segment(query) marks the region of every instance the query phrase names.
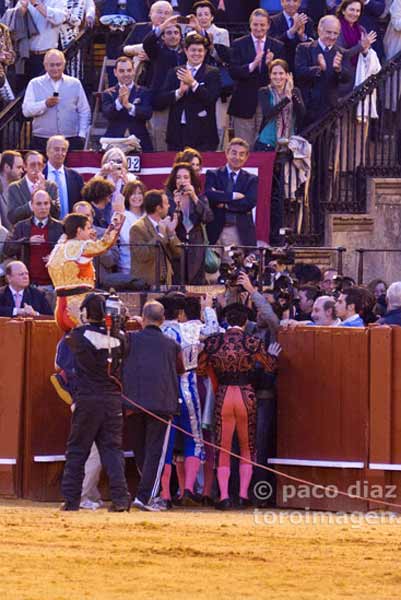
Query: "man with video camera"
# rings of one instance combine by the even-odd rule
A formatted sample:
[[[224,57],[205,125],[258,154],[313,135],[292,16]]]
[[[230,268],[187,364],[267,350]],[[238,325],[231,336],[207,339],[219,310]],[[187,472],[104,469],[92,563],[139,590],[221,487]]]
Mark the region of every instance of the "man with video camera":
[[[74,407],[70,433],[67,445],[66,462],[62,482],[62,491],[65,501],[61,508],[66,511],[75,511],[80,509],[81,490],[84,473],[84,466],[94,441],[98,449],[102,464],[108,474],[112,503],[109,510],[113,512],[129,511],[131,502],[124,471],[124,461],[122,449],[123,418],[120,387],[117,378],[126,347],[126,337],[120,330],[120,321],[116,307],[118,299],[109,297],[109,308],[104,294],[94,292],[87,295],[80,307],[83,326],[74,328],[66,337],[66,341],[74,357],[75,375]],[[106,311],[108,322],[106,326]]]

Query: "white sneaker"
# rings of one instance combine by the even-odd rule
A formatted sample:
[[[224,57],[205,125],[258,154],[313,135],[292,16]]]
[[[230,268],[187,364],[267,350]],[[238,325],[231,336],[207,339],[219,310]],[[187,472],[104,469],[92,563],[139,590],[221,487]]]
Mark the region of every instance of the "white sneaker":
[[[84,499],[80,504],[80,508],[94,511],[101,507],[101,504],[98,502],[91,501],[90,499]]]
[[[153,502],[147,503],[149,504],[145,504],[139,499],[137,498],[136,497],[132,503],[132,507],[140,510],[152,512],[160,512],[161,509],[159,505]]]

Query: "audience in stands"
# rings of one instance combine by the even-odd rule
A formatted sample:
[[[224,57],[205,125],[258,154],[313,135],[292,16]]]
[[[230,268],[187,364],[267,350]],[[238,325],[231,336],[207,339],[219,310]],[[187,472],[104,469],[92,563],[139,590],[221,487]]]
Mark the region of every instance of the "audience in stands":
[[[138,138],[143,152],[149,152],[153,150],[152,145],[146,124],[152,116],[151,91],[140,87],[134,83],[134,69],[133,64],[130,58],[121,56],[117,59],[114,70],[114,73],[118,83],[117,85],[104,91],[102,95],[102,112],[108,122],[108,126],[105,135],[107,137],[124,137],[127,131]]]
[[[386,293],[387,305],[387,309],[384,315],[379,319],[378,323],[385,325],[397,325],[401,326],[401,282],[393,282],[388,288]]]
[[[261,8],[252,12],[249,23],[251,33],[234,41],[232,45],[232,59],[230,65],[230,73],[235,83],[233,92],[228,111],[233,118],[234,137],[241,137],[252,147],[260,128],[260,115],[257,111],[258,90],[268,82],[268,65],[276,58],[286,59],[285,47],[283,43],[268,36],[270,25],[270,18],[267,12]]]
[[[44,175],[47,180],[52,181],[57,185],[60,204],[60,218],[64,218],[69,212],[72,212],[72,207],[81,198],[81,191],[84,184],[82,176],[78,172],[71,168],[65,167],[64,163],[66,159],[69,148],[69,141],[63,136],[57,135],[49,138],[46,145],[46,152],[48,161],[44,170]]]
[[[8,217],[9,205],[8,190],[10,183],[20,180],[24,172],[24,162],[22,156],[19,152],[12,150],[6,150],[1,154],[0,163],[0,224],[4,227],[9,230],[13,227]]]
[[[119,249],[118,270],[124,273],[131,273],[131,252],[129,244],[130,242],[130,230],[133,224],[139,220],[144,214],[144,197],[146,192],[146,188],[140,180],[135,180],[127,183],[123,188],[124,204],[125,210],[124,212],[125,220],[120,232]]]
[[[249,147],[247,142],[240,138],[233,138],[227,147],[226,152],[227,162],[225,166],[214,170],[208,170],[206,174],[205,192],[215,219],[207,226],[208,236],[210,244],[217,244],[227,247],[231,245],[255,246],[256,242],[256,231],[252,211],[256,206],[258,181],[256,176],[243,169],[249,157]]]
[[[176,233],[181,242],[190,246],[185,252],[184,271],[184,281],[189,284],[196,285],[205,284],[205,273],[204,269],[205,249],[201,247],[191,248],[191,244],[197,246],[204,244],[205,238],[205,225],[213,221],[213,214],[206,196],[201,193],[201,183],[199,177],[189,163],[180,162],[175,164],[165,184],[165,188],[169,203],[169,216],[178,215],[178,223],[176,229]],[[178,260],[173,262],[174,272],[173,283],[180,283],[182,272],[182,263]]]
[[[51,202],[50,196],[46,191],[39,189],[32,194],[31,206],[33,215],[32,217],[18,222],[8,236],[3,251],[5,256],[12,257],[24,262],[29,271],[31,282],[38,286],[51,286],[51,281],[46,266],[47,259],[51,251],[63,233],[63,227],[61,222],[52,218],[50,214]]]
[[[310,320],[312,316],[313,307],[316,300],[320,294],[320,291],[318,287],[311,285],[304,285],[299,287],[298,294],[298,308],[296,316],[296,320],[301,321]]]
[[[34,317],[40,315],[53,315],[53,311],[46,299],[45,294],[30,284],[30,278],[28,270],[24,263],[19,261],[13,261],[8,263],[5,270],[7,285],[0,290],[0,316],[5,317],[11,317],[15,316],[26,317]]]
[[[91,117],[91,110],[83,87],[78,78],[68,76],[64,73],[66,61],[63,53],[58,50],[51,50],[46,53],[44,60],[45,74],[30,80],[26,90],[23,105],[23,113],[25,117],[33,117],[31,146],[44,152],[46,148],[46,140],[53,135],[62,135],[69,141],[71,151],[83,148]]]
[[[175,258],[179,258],[181,251],[181,242],[177,236],[176,231],[178,223],[178,217],[176,212],[172,218],[168,217],[169,203],[167,196],[163,190],[150,190],[145,194],[144,203],[145,215],[131,226],[130,232],[131,254],[131,268],[133,276],[144,281],[149,286],[154,285],[156,281],[168,285],[172,283],[173,268],[172,263]],[[156,277],[159,270],[159,278]]]
[[[13,225],[19,221],[29,218],[32,214],[32,208],[31,203],[32,193],[38,189],[43,189],[48,192],[51,199],[51,205],[50,214],[57,219],[60,215],[60,205],[57,185],[54,182],[46,180],[43,174],[44,166],[44,159],[43,155],[35,150],[31,150],[26,153],[24,158],[25,174],[20,180],[12,182],[9,186],[8,191],[8,219]]]
[[[186,146],[195,146],[199,151],[216,150],[219,140],[217,131],[216,114],[216,103],[219,97],[221,88],[220,77],[218,69],[204,63],[207,51],[207,39],[195,33],[187,36],[185,40],[185,52],[187,59],[186,65],[180,66],[168,71],[163,89],[156,97],[154,101],[155,108],[160,110],[169,107],[166,142],[169,150],[181,150]]]
[[[91,205],[94,212],[93,222],[94,226],[106,229],[110,225],[113,212],[113,208],[111,200],[115,188],[114,184],[100,176],[96,176],[86,182],[82,189],[81,198]]]
[[[375,320],[372,316],[372,312],[374,303],[374,299],[370,292],[364,288],[354,286],[341,292],[336,302],[335,308],[337,317],[341,319],[341,327],[363,327],[370,322]]]

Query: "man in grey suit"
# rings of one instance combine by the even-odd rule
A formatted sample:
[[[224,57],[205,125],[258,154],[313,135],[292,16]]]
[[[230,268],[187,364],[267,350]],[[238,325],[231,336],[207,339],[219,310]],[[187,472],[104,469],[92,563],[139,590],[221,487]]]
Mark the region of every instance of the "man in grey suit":
[[[28,151],[25,156],[25,175],[22,179],[10,184],[8,192],[8,220],[13,224],[31,217],[32,213],[31,203],[32,193],[38,189],[43,189],[48,192],[51,199],[51,204],[50,213],[52,217],[58,219],[60,212],[60,205],[57,185],[52,181],[47,181],[42,173],[44,166],[44,159],[43,155],[36,151]]]
[[[24,162],[22,156],[19,152],[12,150],[6,150],[1,154],[0,167],[0,222],[2,226],[8,230],[12,230],[12,225],[8,218],[8,191],[10,183],[20,180],[24,172]]]

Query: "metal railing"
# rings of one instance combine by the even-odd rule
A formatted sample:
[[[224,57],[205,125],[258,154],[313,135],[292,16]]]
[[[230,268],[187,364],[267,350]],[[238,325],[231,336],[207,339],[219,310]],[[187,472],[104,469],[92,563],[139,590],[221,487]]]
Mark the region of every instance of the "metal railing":
[[[358,248],[355,250],[358,256],[357,267],[357,279],[358,285],[362,285],[364,278],[364,262],[365,254],[386,253],[394,254],[395,253],[401,253],[401,249],[389,248],[381,248],[377,249],[367,248]]]
[[[300,180],[290,153],[282,154],[280,177],[285,210],[285,225],[294,227],[294,217],[298,224],[298,238],[302,243],[323,244],[327,213],[361,213],[366,210],[367,176],[401,177],[401,128],[400,107],[401,85],[401,52],[383,65],[382,69],[340,100],[338,105],[317,122],[299,133],[312,144],[311,175],[308,191]]]

